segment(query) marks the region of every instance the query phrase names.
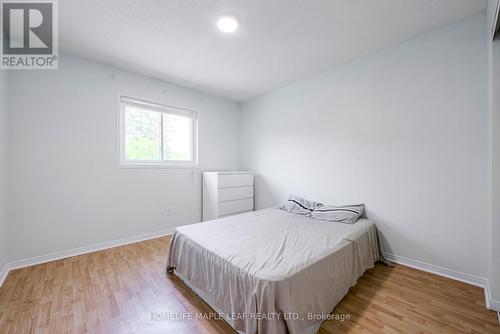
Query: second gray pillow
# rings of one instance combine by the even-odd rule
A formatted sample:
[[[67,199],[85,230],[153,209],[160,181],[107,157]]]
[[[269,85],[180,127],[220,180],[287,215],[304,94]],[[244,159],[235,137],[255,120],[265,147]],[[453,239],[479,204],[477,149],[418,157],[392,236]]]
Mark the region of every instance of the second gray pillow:
[[[357,205],[352,205],[338,206],[326,205],[320,206],[311,211],[310,216],[313,218],[328,221],[335,222],[339,222],[349,224],[354,224],[360,217],[363,213],[365,208],[364,204],[359,204]]]

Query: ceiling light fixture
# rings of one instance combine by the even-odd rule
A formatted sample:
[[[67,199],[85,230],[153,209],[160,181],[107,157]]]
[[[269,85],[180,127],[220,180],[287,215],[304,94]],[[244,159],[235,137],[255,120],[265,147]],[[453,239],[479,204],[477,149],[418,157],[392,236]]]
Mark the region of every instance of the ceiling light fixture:
[[[217,22],[217,26],[220,31],[227,33],[232,33],[236,31],[238,27],[238,22],[234,17],[230,16],[225,16],[220,18]]]

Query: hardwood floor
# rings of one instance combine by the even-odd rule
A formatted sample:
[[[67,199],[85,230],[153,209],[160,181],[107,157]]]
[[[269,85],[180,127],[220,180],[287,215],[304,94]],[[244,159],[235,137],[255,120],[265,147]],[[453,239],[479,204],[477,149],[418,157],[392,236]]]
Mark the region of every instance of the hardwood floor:
[[[165,271],[166,254],[170,238],[164,237],[12,271],[0,290],[0,333],[224,333],[235,333],[223,320],[208,319],[211,309],[174,276],[166,276]],[[500,333],[500,329],[496,313],[485,310],[483,289],[402,266],[390,267],[377,264],[375,268],[366,272],[335,309],[334,313],[351,315],[349,321],[331,320],[325,322],[320,329],[320,334],[345,333]],[[169,320],[161,317],[174,314],[181,315],[189,312],[201,314],[206,318],[194,320]]]

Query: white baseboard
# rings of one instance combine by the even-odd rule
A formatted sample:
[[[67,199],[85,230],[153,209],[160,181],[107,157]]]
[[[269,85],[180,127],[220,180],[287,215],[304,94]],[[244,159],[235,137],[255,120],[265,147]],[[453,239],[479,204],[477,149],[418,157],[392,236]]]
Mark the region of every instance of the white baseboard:
[[[435,274],[466,283],[483,288],[484,289],[486,309],[500,312],[500,302],[496,300],[492,299],[488,279],[486,278],[476,276],[430,264],[420,261],[384,252],[385,258],[390,261],[410,267]]]
[[[500,313],[500,301],[496,300],[490,299],[490,305],[489,309],[497,312]]]
[[[485,299],[486,308],[489,309],[491,309],[491,294],[489,286],[489,281],[488,281],[484,289]]]
[[[457,271],[434,265],[419,261],[388,253],[383,253],[387,260],[410,267],[442,276],[446,277],[466,283],[483,288],[487,288],[488,282],[486,278],[480,277],[473,275],[464,273]]]
[[[489,286],[489,282],[487,279],[487,284],[485,288],[485,292],[486,306],[489,310],[494,310],[492,311],[500,312],[500,301],[498,301],[492,298],[491,291]]]
[[[57,252],[49,254],[11,262],[6,264],[0,273],[0,287],[2,286],[9,272],[9,271],[30,266],[44,263],[62,259],[75,256],[102,250],[129,244],[160,237],[172,234],[173,230],[169,229],[167,230],[162,230],[154,232],[130,237],[81,247]]]
[[[0,272],[0,288],[3,284],[3,283],[7,277],[8,274],[10,270],[8,264],[5,264],[1,271]]]

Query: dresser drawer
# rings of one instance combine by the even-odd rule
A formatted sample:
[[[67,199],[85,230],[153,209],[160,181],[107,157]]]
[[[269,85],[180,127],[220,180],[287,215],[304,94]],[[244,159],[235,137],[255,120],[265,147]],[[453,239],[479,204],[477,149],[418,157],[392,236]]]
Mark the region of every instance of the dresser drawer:
[[[253,186],[243,186],[241,187],[236,187],[220,188],[218,194],[218,201],[220,202],[236,200],[241,199],[248,199],[253,198],[253,195],[254,191]]]
[[[253,199],[241,199],[243,200],[238,200],[218,203],[218,217],[222,216],[239,213],[253,210]]]
[[[218,177],[218,187],[221,188],[227,187],[244,186],[249,186],[253,185],[253,174],[238,173],[232,174],[224,174],[220,173]]]

